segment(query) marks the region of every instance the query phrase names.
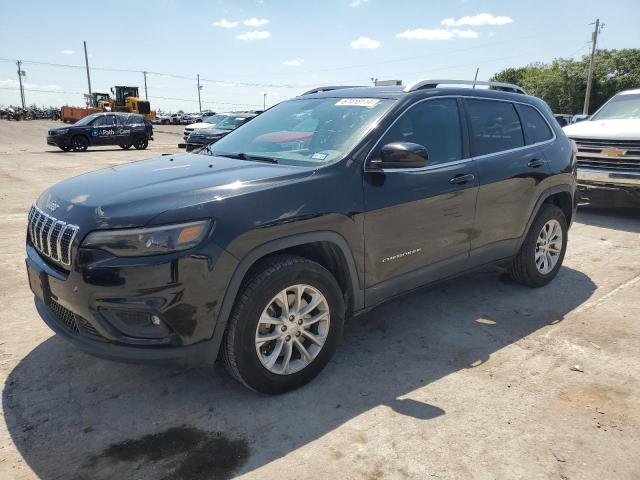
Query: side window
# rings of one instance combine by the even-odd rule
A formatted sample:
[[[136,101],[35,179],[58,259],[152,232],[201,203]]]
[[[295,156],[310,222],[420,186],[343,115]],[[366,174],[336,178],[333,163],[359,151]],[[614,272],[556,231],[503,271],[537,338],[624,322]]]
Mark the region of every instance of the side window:
[[[141,116],[135,115],[133,115],[129,117],[128,122],[129,125],[144,124],[143,118]]]
[[[477,156],[489,154],[521,147],[525,145],[522,127],[514,105],[509,102],[486,100],[467,99],[466,104],[470,122],[473,154]]]
[[[103,115],[105,116],[98,117],[92,126],[99,127],[111,126],[115,125],[115,120],[114,115]]]
[[[425,147],[429,156],[429,165],[439,164],[462,159],[462,135],[458,108],[456,98],[443,98],[441,99],[427,100],[413,106],[396,121],[383,137],[378,145],[380,147],[393,142],[409,142],[419,144]]]
[[[529,143],[537,143],[546,141],[552,139],[553,135],[547,123],[537,110],[530,106],[520,104],[518,107],[521,117],[522,123],[527,132]]]

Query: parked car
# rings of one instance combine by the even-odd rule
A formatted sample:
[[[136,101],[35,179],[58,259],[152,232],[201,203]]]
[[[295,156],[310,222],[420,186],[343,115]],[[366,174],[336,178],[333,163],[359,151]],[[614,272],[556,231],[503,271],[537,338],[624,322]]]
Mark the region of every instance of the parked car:
[[[559,271],[567,248],[567,231],[575,216],[575,156],[570,140],[564,135],[546,104],[508,83],[451,81],[457,85],[490,85],[493,89],[447,87],[448,82],[426,80],[403,87],[319,88],[273,107],[198,154],[172,155],[113,167],[60,182],[44,192],[30,210],[26,243],[28,278],[39,314],[54,332],[90,354],[118,360],[212,362],[220,353],[229,372],[244,385],[261,392],[280,393],[307,383],[323,369],[339,345],[345,318],[355,316],[412,289],[492,263],[506,266],[515,281],[534,288],[549,284]],[[551,288],[544,295],[562,295]]]
[[[188,136],[195,130],[199,129],[208,128],[212,128],[214,127],[228,116],[231,114],[227,113],[221,113],[212,115],[204,119],[203,121],[189,124],[185,127],[183,134],[184,141],[187,141]]]
[[[568,125],[571,123],[572,115],[564,114],[554,114],[554,117],[560,126],[563,127]]]
[[[614,96],[587,120],[564,128],[564,132],[576,142],[578,150],[577,159],[577,173],[581,196],[584,200],[594,204],[606,204],[616,206],[640,206],[640,89],[621,91]]]
[[[132,145],[137,149],[146,149],[149,141],[153,139],[153,125],[141,115],[116,112],[111,113],[98,113],[87,116],[78,121],[74,125],[50,129],[47,135],[47,144],[58,147],[65,152],[72,150],[77,152],[84,151],[90,146],[118,145],[123,149],[129,149]]]
[[[239,114],[231,114],[227,116],[212,128],[202,128],[194,130],[187,137],[186,142],[178,145],[179,148],[185,148],[187,152],[213,144],[234,130],[257,116],[257,114],[251,113],[241,113]]]
[[[155,119],[151,121],[153,122],[151,123],[156,124],[166,125],[171,123],[171,115],[169,114],[161,113],[157,113]]]

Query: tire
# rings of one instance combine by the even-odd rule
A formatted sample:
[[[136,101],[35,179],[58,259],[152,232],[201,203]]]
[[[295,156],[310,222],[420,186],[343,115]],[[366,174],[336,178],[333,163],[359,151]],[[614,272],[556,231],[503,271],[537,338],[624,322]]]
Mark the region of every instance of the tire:
[[[71,147],[74,151],[79,152],[86,151],[89,145],[89,143],[86,137],[79,135],[74,137],[73,136],[71,143]]]
[[[304,258],[290,255],[275,255],[260,262],[242,286],[231,314],[221,349],[222,358],[226,368],[233,377],[250,389],[267,394],[279,394],[298,388],[313,379],[326,365],[332,356],[342,336],[345,308],[341,290],[332,274],[319,264]],[[288,316],[281,310],[270,310],[279,305],[280,293],[289,289],[291,294],[286,296],[292,316]],[[279,339],[263,343],[258,347],[258,336],[279,336]],[[300,309],[296,309],[296,290],[299,286],[301,293]],[[320,299],[325,300],[305,314],[304,309]],[[264,361],[272,357],[275,352],[275,362],[270,369]],[[320,347],[308,339],[309,334],[317,340],[324,340]],[[308,320],[322,318],[306,327],[301,324]],[[279,323],[261,322],[266,316]],[[297,345],[302,345],[307,353],[306,359]],[[289,352],[290,361],[285,362],[286,352]],[[293,314],[299,311],[304,313],[301,317]]]
[[[139,136],[134,139],[134,143],[133,144],[136,150],[143,150],[147,148],[148,144],[148,140],[147,138],[142,136]]]
[[[539,212],[529,230],[520,250],[510,266],[509,272],[513,280],[523,285],[536,288],[544,286],[554,279],[561,267],[566,251],[568,236],[567,220],[562,210],[557,206],[550,204],[543,204]],[[544,227],[547,235],[552,237],[554,225],[561,235],[559,249],[557,240],[549,245],[549,252],[557,251],[557,256],[550,252],[548,257],[545,253],[544,239],[538,246],[539,241],[542,237]]]
[[[72,147],[68,146],[59,146],[59,148],[65,152],[66,152],[70,151]]]
[[[123,144],[119,145],[123,150],[127,150],[131,148],[132,145],[130,144]]]

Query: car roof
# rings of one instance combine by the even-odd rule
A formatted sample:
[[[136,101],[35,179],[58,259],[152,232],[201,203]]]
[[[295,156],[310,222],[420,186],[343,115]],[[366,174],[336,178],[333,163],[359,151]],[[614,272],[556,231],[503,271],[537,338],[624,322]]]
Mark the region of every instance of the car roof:
[[[468,96],[476,96],[492,98],[506,98],[512,100],[525,97],[532,98],[528,95],[520,93],[507,92],[499,90],[491,90],[484,88],[476,88],[478,89],[459,87],[446,87],[428,88],[405,92],[403,86],[390,86],[378,87],[372,86],[370,87],[346,87],[312,93],[307,95],[303,95],[296,98],[386,98],[397,99],[412,96],[440,96],[445,95]]]

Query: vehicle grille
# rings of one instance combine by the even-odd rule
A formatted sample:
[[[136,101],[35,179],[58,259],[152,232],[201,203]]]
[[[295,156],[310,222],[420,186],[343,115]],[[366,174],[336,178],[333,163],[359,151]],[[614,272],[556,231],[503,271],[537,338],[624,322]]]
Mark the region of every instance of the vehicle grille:
[[[577,163],[579,167],[585,167],[598,170],[613,170],[625,172],[633,172],[640,171],[640,141],[636,140],[613,140],[591,139],[574,138],[578,148]]]
[[[73,241],[78,231],[79,227],[56,219],[45,213],[34,205],[29,212],[28,221],[28,226],[29,236],[32,243],[39,253],[63,265],[70,265],[71,259],[71,249]]]
[[[47,305],[57,322],[72,333],[76,335],[80,334],[94,340],[103,341],[107,341],[87,320],[80,316],[75,314],[51,298]]]

